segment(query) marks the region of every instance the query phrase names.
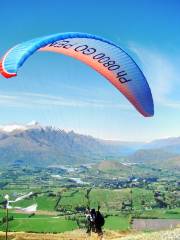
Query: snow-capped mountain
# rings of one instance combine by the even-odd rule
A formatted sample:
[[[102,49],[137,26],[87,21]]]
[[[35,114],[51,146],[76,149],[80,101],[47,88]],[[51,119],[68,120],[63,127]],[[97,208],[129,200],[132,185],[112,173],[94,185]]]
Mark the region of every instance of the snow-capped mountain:
[[[42,128],[42,127],[38,122],[34,121],[33,121],[31,122],[30,122],[26,124],[16,124],[16,123],[5,125],[0,125],[0,132],[5,132],[10,133],[14,131],[24,131],[29,129]]]
[[[125,154],[130,151],[132,151],[130,147],[125,146],[119,142],[116,144],[108,142],[104,140],[97,139],[90,136],[74,133],[76,132],[70,131],[69,132],[50,126],[42,126],[36,122],[32,122],[27,124],[21,125],[18,124],[6,125],[0,127],[0,164],[10,164],[18,162],[24,163],[24,164],[28,163],[32,165],[43,165],[45,166],[53,164],[83,163],[87,163],[101,160],[110,155],[119,157]]]

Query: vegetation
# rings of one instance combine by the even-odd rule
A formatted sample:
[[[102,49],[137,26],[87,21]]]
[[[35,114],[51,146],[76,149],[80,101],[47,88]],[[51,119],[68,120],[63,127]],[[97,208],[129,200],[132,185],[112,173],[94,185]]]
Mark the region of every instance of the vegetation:
[[[104,229],[114,231],[131,229],[133,218],[156,219],[160,218],[169,219],[180,219],[180,208],[178,176],[169,172],[162,172],[156,169],[148,169],[146,165],[139,166],[133,166],[134,172],[128,177],[126,176],[129,170],[128,166],[123,167],[126,174],[121,177],[118,175],[122,172],[115,168],[121,168],[122,164],[113,163],[114,168],[110,170],[111,166],[110,162],[89,167],[83,166],[71,167],[70,173],[64,168],[60,168],[55,167],[46,169],[42,168],[24,167],[16,166],[0,169],[1,177],[0,196],[0,202],[3,202],[4,195],[8,193],[12,201],[18,196],[32,192],[35,194],[27,199],[11,204],[15,206],[26,207],[36,203],[38,204],[38,210],[34,216],[30,216],[13,210],[9,210],[9,231],[18,231],[52,233],[57,233],[85,227],[85,217],[84,212],[87,207],[94,208],[101,207],[101,211],[105,217],[105,222]],[[0,230],[5,231],[5,211],[0,208]],[[135,174],[139,171],[139,175]]]

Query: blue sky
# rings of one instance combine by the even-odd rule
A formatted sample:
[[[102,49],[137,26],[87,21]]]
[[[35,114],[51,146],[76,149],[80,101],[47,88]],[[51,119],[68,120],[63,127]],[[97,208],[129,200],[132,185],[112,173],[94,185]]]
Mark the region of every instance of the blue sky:
[[[1,56],[11,47],[20,42],[40,36],[61,32],[85,32],[95,34],[108,39],[118,44],[130,54],[140,65],[151,87],[155,105],[155,115],[151,118],[145,118],[140,115],[121,94],[100,75],[92,69],[77,60],[64,56],[52,53],[39,53],[32,56],[20,70],[16,78],[5,79],[0,75],[0,108],[1,113],[0,124],[17,123],[25,123],[36,120],[45,125],[54,125],[60,128],[73,129],[77,132],[88,134],[107,139],[114,139],[134,141],[148,141],[153,139],[174,136],[180,136],[180,50],[179,46],[180,40],[180,2],[176,0],[153,0],[120,0],[62,1],[36,0],[26,1],[21,0],[11,1],[6,0],[1,3],[1,20],[4,24],[1,28],[0,51]]]

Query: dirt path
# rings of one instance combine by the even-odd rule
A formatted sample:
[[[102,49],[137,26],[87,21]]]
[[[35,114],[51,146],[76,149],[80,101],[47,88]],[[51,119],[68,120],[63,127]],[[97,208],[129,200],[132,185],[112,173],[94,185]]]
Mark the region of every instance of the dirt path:
[[[42,215],[53,216],[57,216],[57,212],[55,211],[51,211],[41,210],[37,210],[36,213],[38,215]],[[17,210],[12,212],[13,214],[13,212],[16,213],[25,213],[23,211]]]
[[[123,232],[105,231],[103,238],[98,237],[97,234],[93,234],[89,236],[84,232],[86,231],[79,230],[75,230],[71,232],[69,232],[58,234],[45,234],[25,233],[21,232],[15,233],[9,233],[9,240],[180,240],[180,228],[176,228],[178,229],[155,232],[149,232],[145,233],[137,232]],[[4,240],[5,238],[5,233],[0,232],[0,240]]]
[[[74,231],[62,233],[60,234],[44,234],[26,233],[19,233],[21,232],[15,233],[9,233],[9,239],[14,240],[101,240],[102,238],[98,236],[98,235],[94,233],[90,236],[87,235],[85,231],[81,230],[74,230]],[[103,239],[109,240],[111,239],[115,239],[123,237],[127,235],[127,233],[123,233],[110,231],[106,231],[104,234]],[[2,239],[4,240],[5,233],[0,232],[0,240]]]

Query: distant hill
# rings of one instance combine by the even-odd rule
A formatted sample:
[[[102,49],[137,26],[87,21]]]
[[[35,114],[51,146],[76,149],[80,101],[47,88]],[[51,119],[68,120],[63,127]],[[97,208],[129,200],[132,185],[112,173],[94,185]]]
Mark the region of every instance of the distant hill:
[[[162,149],[141,149],[137,151],[130,156],[129,155],[128,159],[130,162],[139,163],[158,163],[160,161],[170,160],[171,159],[179,155],[168,151],[168,149],[164,150],[164,148]]]
[[[172,168],[179,168],[180,162],[180,137],[171,137],[173,138],[160,139],[152,141],[148,143],[142,144],[139,149],[138,149],[128,156],[126,157],[126,161],[132,162],[135,163],[143,163],[147,165],[152,165],[165,168],[167,169]]]
[[[164,151],[173,152],[171,153],[176,153],[180,154],[180,137],[171,137],[173,138],[160,139],[152,141],[146,144],[141,148],[146,149],[164,149]]]
[[[124,164],[117,162],[115,161],[106,160],[102,161],[99,163],[95,165],[95,168],[102,171],[115,170],[129,170],[130,167]]]

